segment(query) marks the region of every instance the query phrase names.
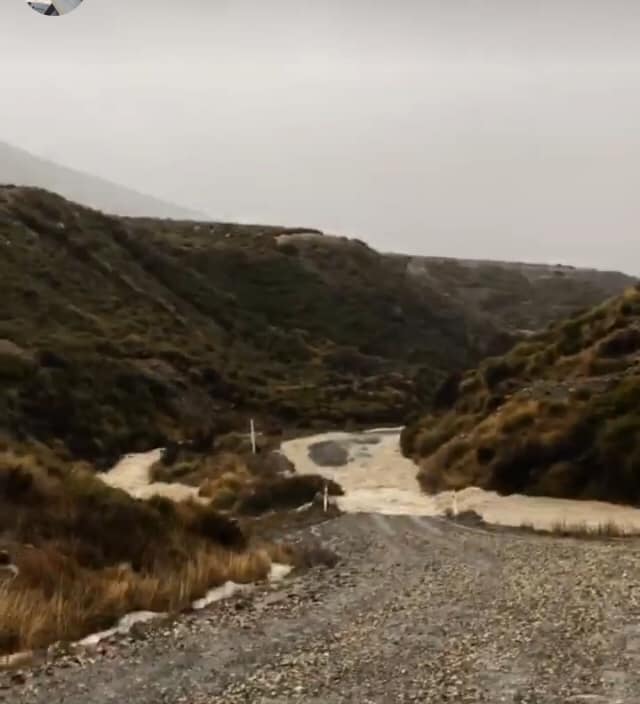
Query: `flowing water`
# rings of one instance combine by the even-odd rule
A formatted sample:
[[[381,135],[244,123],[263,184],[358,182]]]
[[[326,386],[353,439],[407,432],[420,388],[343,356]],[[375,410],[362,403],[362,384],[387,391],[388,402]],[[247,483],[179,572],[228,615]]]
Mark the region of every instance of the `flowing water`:
[[[162,496],[177,501],[192,499],[198,500],[198,488],[178,483],[152,482],[151,477],[151,467],[162,458],[162,449],[157,449],[148,452],[125,455],[111,470],[101,476],[102,480],[108,485],[125,491],[135,498],[142,499],[148,499],[154,496]]]
[[[601,526],[613,525],[623,533],[640,533],[640,509],[601,502],[558,499],[517,495],[503,496],[474,487],[456,492],[449,491],[431,495],[422,492],[416,478],[417,467],[401,454],[399,442],[400,428],[374,430],[363,433],[334,432],[292,440],[283,444],[282,451],[294,464],[298,472],[319,474],[340,483],[346,493],[336,501],[344,512],[396,515],[439,516],[449,512],[475,511],[488,523],[513,527],[530,526],[540,530],[550,531],[559,526],[569,529],[596,529]],[[326,445],[346,451],[346,461],[340,466],[324,466],[317,461]]]
[[[101,476],[102,481],[112,487],[125,491],[133,497],[139,499],[147,499],[159,495],[176,501],[189,500],[206,501],[198,496],[198,488],[176,483],[152,482],[151,473],[152,466],[162,457],[162,448],[147,452],[125,455],[112,469]],[[90,647],[98,645],[103,640],[128,633],[137,624],[166,617],[168,614],[146,611],[128,613],[111,629],[89,635],[77,644],[81,646]],[[252,586],[228,581],[222,585],[209,590],[204,597],[193,602],[192,606],[193,610],[201,610],[216,602],[230,597],[239,592],[249,590]],[[281,581],[293,568],[289,565],[272,563],[268,579],[272,582]]]
[[[597,529],[601,526],[613,525],[623,533],[640,533],[640,509],[601,502],[558,499],[517,495],[505,496],[473,487],[457,492],[449,491],[427,496],[421,489],[416,478],[417,469],[414,463],[401,454],[399,442],[401,428],[381,428],[360,433],[332,432],[300,438],[283,443],[281,450],[301,474],[318,474],[338,482],[345,491],[345,496],[339,497],[338,504],[343,511],[353,513],[375,513],[393,515],[441,516],[448,512],[476,511],[487,523],[513,527],[530,526],[540,530],[552,530],[560,526],[569,529]],[[146,499],[158,494],[175,500],[198,499],[197,488],[177,483],[151,482],[151,466],[160,459],[162,450],[158,449],[149,452],[127,455],[101,478],[111,486],[125,490],[135,498]],[[345,459],[343,464],[328,466],[322,464],[322,451],[328,447],[342,453]]]

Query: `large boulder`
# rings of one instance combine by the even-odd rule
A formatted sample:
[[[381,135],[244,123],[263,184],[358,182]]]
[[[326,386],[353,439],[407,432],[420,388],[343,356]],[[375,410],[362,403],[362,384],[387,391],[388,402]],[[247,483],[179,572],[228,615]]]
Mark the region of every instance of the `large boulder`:
[[[346,465],[348,461],[349,455],[348,451],[341,443],[334,441],[322,441],[309,446],[309,456],[316,465],[330,467],[337,467]]]

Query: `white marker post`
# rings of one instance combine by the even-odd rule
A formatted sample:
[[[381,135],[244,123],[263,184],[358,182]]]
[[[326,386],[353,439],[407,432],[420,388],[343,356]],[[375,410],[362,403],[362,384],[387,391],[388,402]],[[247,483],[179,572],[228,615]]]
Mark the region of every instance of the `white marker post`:
[[[250,436],[251,440],[252,452],[255,456],[256,452],[256,439],[254,419],[252,418],[250,421]]]
[[[323,505],[325,514],[328,510],[328,485],[325,481],[323,495]]]
[[[453,491],[453,513],[454,517],[458,517],[458,508],[457,491]]]

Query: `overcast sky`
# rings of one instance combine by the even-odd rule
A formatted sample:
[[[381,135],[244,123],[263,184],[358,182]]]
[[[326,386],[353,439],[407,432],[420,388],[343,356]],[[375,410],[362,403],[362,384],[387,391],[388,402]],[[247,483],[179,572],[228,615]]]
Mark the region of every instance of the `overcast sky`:
[[[335,233],[359,237],[382,249],[415,253],[573,263],[640,273],[640,4],[637,0],[207,0],[86,0],[76,12],[55,19],[32,12],[23,0],[2,0],[0,7],[0,140],[222,219],[316,226]]]

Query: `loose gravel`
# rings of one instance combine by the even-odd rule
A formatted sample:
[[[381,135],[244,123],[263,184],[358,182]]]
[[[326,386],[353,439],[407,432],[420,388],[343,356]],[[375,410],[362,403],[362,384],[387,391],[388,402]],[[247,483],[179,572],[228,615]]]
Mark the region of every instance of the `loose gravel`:
[[[30,704],[99,704],[128,701],[138,704],[333,703],[441,702],[551,704],[577,702],[633,704],[640,701],[640,549],[639,543],[584,541],[475,530],[442,519],[359,514],[344,516],[304,530],[298,539],[321,542],[337,551],[342,559],[334,568],[314,568],[277,585],[260,588],[162,626],[144,626],[127,637],[101,644],[97,650],[69,654],[30,671],[0,675],[0,698]]]

